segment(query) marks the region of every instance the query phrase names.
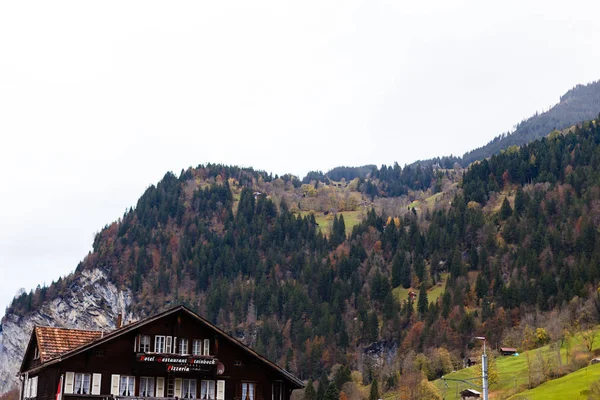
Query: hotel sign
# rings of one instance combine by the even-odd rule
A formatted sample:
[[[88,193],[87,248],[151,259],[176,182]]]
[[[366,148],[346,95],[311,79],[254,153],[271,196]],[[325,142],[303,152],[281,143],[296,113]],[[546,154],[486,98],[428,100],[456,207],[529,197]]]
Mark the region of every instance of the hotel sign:
[[[210,372],[223,373],[224,368],[221,362],[217,362],[215,358],[204,358],[180,356],[173,356],[151,355],[141,354],[137,356],[137,361],[144,363],[151,363],[166,364],[167,370],[169,372],[197,372],[195,371]]]
[[[164,356],[151,355],[153,356],[145,355],[138,355],[138,361],[143,362],[151,362],[171,364],[177,364],[200,365],[216,365],[216,360],[213,358],[207,359],[209,358],[182,357]]]

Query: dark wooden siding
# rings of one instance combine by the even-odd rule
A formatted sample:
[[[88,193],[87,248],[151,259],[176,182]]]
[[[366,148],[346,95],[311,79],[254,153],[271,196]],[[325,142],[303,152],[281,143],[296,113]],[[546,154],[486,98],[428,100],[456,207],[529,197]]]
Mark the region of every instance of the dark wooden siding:
[[[136,396],[139,395],[139,376],[165,377],[165,396],[167,396],[168,378],[196,379],[198,385],[196,392],[199,398],[202,380],[225,380],[225,399],[241,399],[241,382],[251,382],[256,384],[255,400],[271,400],[272,386],[273,381],[285,381],[285,377],[277,370],[269,366],[265,362],[249,353],[244,349],[223,337],[219,337],[218,333],[183,311],[179,311],[127,333],[120,335],[105,343],[57,363],[48,387],[44,387],[45,397],[40,397],[42,389],[39,385],[37,400],[51,400],[56,392],[59,376],[67,372],[101,374],[100,394],[106,396],[111,393],[111,374],[136,376]],[[218,375],[214,372],[189,372],[168,374],[166,364],[139,362],[134,348],[137,335],[151,335],[151,349],[153,350],[155,334],[188,339],[188,352],[191,353],[194,339],[211,339],[211,355],[217,358],[225,367],[224,374]],[[289,400],[289,393],[283,384],[283,400]],[[80,400],[67,395],[64,400]],[[45,368],[43,373],[50,374],[50,368]]]

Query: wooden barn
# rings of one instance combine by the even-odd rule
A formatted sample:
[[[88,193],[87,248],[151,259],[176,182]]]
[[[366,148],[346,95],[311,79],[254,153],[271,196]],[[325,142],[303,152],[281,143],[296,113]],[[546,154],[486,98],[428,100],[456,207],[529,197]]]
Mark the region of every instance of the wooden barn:
[[[292,390],[303,387],[303,383],[293,375],[257,353],[185,307],[179,306],[152,317],[123,326],[111,332],[45,327],[34,327],[20,370],[21,384],[20,400],[97,400],[145,398],[162,398],[232,400],[289,400]]]

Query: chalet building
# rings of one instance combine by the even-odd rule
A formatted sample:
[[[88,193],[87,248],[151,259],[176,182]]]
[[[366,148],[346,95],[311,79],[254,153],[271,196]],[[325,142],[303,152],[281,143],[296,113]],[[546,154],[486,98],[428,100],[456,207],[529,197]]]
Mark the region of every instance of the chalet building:
[[[34,327],[20,370],[21,386],[20,400],[105,400],[151,398],[205,399],[222,400],[289,400],[292,390],[303,387],[303,383],[290,373],[273,363],[183,306],[179,306],[149,318],[122,327],[108,333],[97,331],[44,327]]]
[[[504,347],[500,347],[500,351],[501,355],[506,356],[514,355],[517,353],[517,349],[516,348]]]
[[[461,398],[461,400],[476,400],[481,398],[481,393],[475,390],[471,389],[466,389],[460,392]]]

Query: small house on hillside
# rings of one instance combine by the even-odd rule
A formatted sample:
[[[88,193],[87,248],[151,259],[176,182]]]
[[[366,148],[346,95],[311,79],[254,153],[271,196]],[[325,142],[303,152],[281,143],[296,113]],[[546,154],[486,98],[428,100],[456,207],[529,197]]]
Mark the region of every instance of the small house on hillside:
[[[463,400],[471,400],[480,399],[481,397],[481,393],[475,390],[471,389],[466,389],[460,392],[461,398]]]
[[[410,291],[408,294],[409,298],[414,301],[417,297],[417,293],[413,291]]]
[[[504,356],[514,355],[517,353],[517,349],[515,348],[505,347],[501,347],[500,350],[501,355]]]

